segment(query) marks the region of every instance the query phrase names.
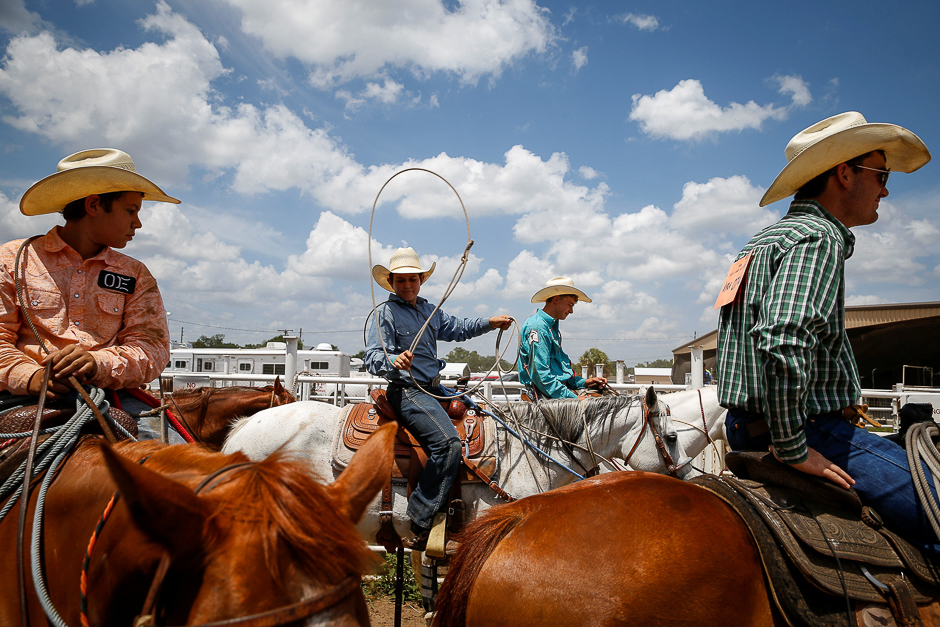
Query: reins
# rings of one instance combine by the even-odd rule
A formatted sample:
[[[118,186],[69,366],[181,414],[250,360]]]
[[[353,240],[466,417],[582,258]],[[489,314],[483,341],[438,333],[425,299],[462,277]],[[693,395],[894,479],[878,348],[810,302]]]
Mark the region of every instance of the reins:
[[[643,402],[644,420],[640,434],[630,452],[624,460],[626,465],[639,445],[642,438],[643,432],[648,426],[653,434],[656,445],[662,455],[667,467],[668,474],[673,477],[678,477],[678,470],[679,470],[667,449],[659,431],[654,421],[649,419],[655,414],[647,405],[644,398]],[[656,410],[655,417],[662,417],[662,410]],[[666,406],[666,415],[671,417],[671,412],[668,406]]]

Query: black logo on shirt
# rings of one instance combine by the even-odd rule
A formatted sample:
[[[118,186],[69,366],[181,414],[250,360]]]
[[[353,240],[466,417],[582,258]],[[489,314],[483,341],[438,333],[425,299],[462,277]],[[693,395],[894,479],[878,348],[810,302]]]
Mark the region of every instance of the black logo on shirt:
[[[98,277],[97,285],[103,288],[127,294],[133,294],[136,286],[136,278],[122,275],[108,271],[101,271]]]

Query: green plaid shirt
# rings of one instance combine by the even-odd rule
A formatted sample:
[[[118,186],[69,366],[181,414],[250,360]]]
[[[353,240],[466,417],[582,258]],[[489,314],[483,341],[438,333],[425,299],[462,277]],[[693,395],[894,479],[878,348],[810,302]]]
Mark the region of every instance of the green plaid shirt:
[[[764,413],[776,451],[782,460],[795,464],[807,460],[807,447],[803,427],[808,416],[837,410],[857,402],[861,390],[854,355],[845,330],[844,287],[844,262],[854,251],[855,236],[815,201],[793,201],[786,217],[757,234],[737,257],[752,253],[746,276],[734,302],[722,307],[718,332],[718,396],[722,406]]]

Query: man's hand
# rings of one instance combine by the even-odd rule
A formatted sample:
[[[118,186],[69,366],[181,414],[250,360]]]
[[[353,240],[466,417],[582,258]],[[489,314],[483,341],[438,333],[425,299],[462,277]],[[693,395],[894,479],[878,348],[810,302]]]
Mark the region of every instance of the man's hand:
[[[78,344],[72,344],[51,353],[45,357],[41,363],[45,365],[51,361],[52,365],[52,379],[63,382],[67,380],[69,376],[74,376],[79,382],[83,383],[94,378],[97,373],[97,364],[93,356]]]
[[[604,377],[594,377],[586,379],[585,387],[595,388],[601,390],[607,387],[607,379]]]
[[[502,315],[500,316],[494,316],[489,319],[489,323],[492,329],[498,329],[505,330],[509,329],[513,321],[513,317],[506,315]]]
[[[393,367],[400,370],[410,370],[414,356],[412,352],[407,350],[397,356],[393,363]]]
[[[808,448],[808,460],[797,464],[789,464],[792,468],[811,475],[822,477],[843,488],[848,489],[855,484],[855,480],[843,469],[827,459],[812,448]],[[779,461],[781,461],[777,455],[775,448],[771,445],[769,449]]]
[[[56,400],[71,391],[71,387],[65,383],[50,378],[48,383],[46,396],[47,400]],[[27,390],[27,394],[31,396],[39,396],[41,392],[42,382],[44,374],[44,370],[37,370],[31,377],[28,383]]]

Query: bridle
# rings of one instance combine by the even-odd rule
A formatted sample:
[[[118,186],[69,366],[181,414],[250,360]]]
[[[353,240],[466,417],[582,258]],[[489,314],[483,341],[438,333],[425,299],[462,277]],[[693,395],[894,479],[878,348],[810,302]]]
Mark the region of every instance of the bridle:
[[[661,454],[666,465],[669,476],[678,478],[679,467],[675,463],[672,457],[668,451],[656,423],[650,418],[659,418],[663,416],[671,417],[671,411],[668,405],[663,404],[665,410],[659,409],[655,411],[651,410],[643,399],[644,418],[644,422],[639,435],[630,452],[623,461],[627,464],[640,443],[644,431],[648,426],[654,437],[655,443]],[[657,402],[657,406],[661,403]]]
[[[192,625],[187,627],[274,627],[302,620],[333,607],[344,600],[360,586],[361,578],[358,574],[350,574],[337,584],[317,595],[303,601],[271,610],[242,617]],[[135,619],[132,627],[158,627],[156,620],[156,608],[159,597],[159,592],[170,566],[170,553],[164,553],[159,563],[140,614]],[[246,468],[257,462],[241,462],[222,467],[209,475],[193,490],[197,494],[203,491],[207,492],[222,483],[221,476]],[[104,513],[95,530],[96,535],[106,519]],[[82,624],[87,625],[87,619],[83,611]],[[87,574],[83,568],[82,581],[87,580]],[[89,545],[89,554],[85,556],[87,564],[92,544]],[[113,503],[109,503],[107,514],[113,507]],[[115,492],[112,501],[119,497],[119,493]]]

